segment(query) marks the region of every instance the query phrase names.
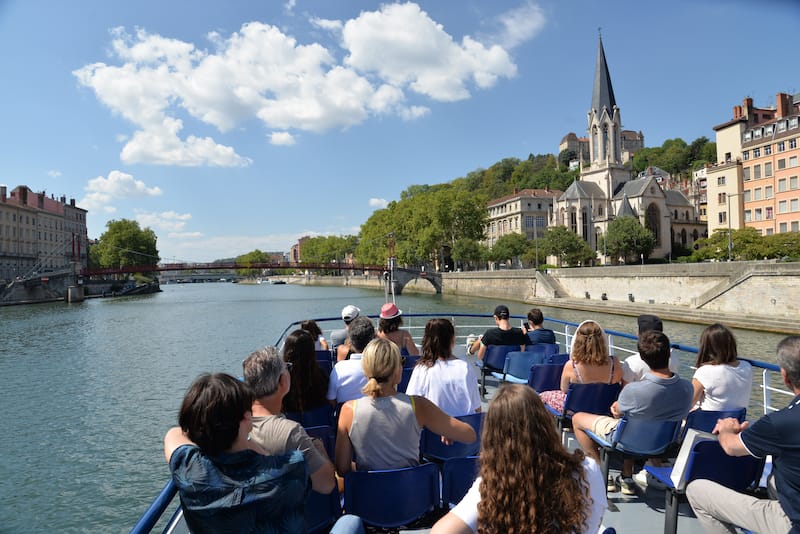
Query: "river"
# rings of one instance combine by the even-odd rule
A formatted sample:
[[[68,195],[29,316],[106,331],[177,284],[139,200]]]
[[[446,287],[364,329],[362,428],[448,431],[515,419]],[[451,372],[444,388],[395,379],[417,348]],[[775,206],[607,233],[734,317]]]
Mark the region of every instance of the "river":
[[[337,316],[343,304],[352,303],[368,313],[377,313],[385,298],[382,292],[361,289],[283,285],[217,284],[165,285],[163,293],[119,299],[95,299],[76,304],[58,303],[0,308],[0,376],[4,377],[0,395],[0,519],[0,532],[128,532],[169,477],[161,443],[166,429],[176,424],[177,410],[185,389],[199,373],[220,371],[240,375],[242,359],[255,348],[274,342],[289,322],[306,318]],[[398,297],[398,306],[407,313],[470,312],[491,314],[497,301],[455,296],[407,294]],[[736,330],[742,356],[771,361],[780,335]],[[635,318],[544,308],[545,316],[574,321],[593,317],[608,329],[635,333]],[[665,330],[673,342],[696,345],[702,326],[665,321]],[[525,315],[528,305],[508,302],[513,315]]]

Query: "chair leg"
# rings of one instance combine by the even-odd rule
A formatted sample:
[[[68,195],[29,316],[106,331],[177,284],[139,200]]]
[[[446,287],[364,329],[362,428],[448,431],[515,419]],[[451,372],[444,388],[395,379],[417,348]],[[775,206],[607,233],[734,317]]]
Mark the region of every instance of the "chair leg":
[[[664,528],[664,534],[677,534],[677,528],[679,508],[680,499],[678,493],[668,490],[665,493],[665,505]]]
[[[610,464],[610,455],[606,448],[600,447],[600,453],[601,465],[600,465],[603,476],[604,484],[608,481],[609,476]]]

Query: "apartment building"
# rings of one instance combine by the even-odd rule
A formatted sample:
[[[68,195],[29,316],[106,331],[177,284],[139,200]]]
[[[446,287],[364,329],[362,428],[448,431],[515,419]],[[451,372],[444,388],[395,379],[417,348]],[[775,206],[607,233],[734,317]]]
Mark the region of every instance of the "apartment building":
[[[800,150],[797,143],[800,138],[800,94],[790,95],[780,92],[776,98],[776,106],[771,108],[755,108],[751,98],[745,98],[741,106],[735,106],[733,119],[714,128],[717,134],[718,165],[707,168],[709,233],[719,229],[753,227],[765,235],[800,230]]]
[[[87,267],[88,261],[87,249],[88,241],[86,222],[87,211],[76,206],[74,199],[48,197],[45,192],[34,192],[26,186],[18,186],[8,194],[6,186],[0,186],[0,280],[11,280],[19,276],[29,275],[35,271],[39,272],[63,269],[78,261],[80,269]]]
[[[524,234],[529,241],[543,237],[553,212],[554,201],[561,195],[563,191],[544,189],[524,189],[507,196],[492,200],[487,204],[488,218],[486,229],[486,242],[487,246],[493,246],[499,237],[511,233]]]

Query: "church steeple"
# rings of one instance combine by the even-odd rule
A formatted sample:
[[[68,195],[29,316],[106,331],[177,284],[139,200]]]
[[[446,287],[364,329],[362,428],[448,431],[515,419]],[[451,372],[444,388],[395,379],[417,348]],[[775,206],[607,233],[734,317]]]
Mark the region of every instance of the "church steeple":
[[[602,113],[603,107],[608,110],[609,115],[613,115],[613,110],[616,105],[611,79],[606,60],[601,36],[599,36],[595,76],[592,98],[592,107],[598,114]]]

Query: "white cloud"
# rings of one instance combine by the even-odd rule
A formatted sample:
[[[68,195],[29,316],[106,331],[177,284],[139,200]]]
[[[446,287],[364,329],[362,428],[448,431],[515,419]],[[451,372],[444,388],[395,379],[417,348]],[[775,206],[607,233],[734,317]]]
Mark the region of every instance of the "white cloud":
[[[281,132],[272,132],[270,135],[270,143],[274,145],[290,146],[295,144],[295,138],[288,132],[283,131]]]
[[[124,144],[120,156],[123,162],[189,166],[247,166],[252,161],[213,137],[184,131],[185,126],[198,120],[215,127],[222,135],[255,117],[268,129],[281,134],[273,139],[279,143],[296,137],[294,130],[320,132],[351,127],[378,115],[395,115],[405,120],[419,119],[432,111],[422,102],[407,103],[409,91],[436,101],[453,101],[468,98],[473,88],[487,88],[516,74],[516,67],[505,48],[497,44],[486,44],[470,36],[463,36],[459,42],[415,3],[383,5],[378,11],[363,12],[347,22],[312,17],[311,25],[340,34],[345,57],[337,60],[340,49],[330,50],[317,42],[302,43],[275,26],[256,21],[243,24],[239,30],[227,36],[211,31],[207,36],[211,49],[138,29],[129,34],[122,28],[112,29],[111,60],[84,65],[73,72],[80,84],[94,91],[97,99],[114,113],[135,125],[133,133],[116,139]],[[540,26],[524,18],[536,15],[542,21],[541,11],[531,3],[498,19],[508,47],[522,41]],[[283,5],[291,12],[296,4],[290,0]]]
[[[370,198],[368,203],[370,207],[375,208],[383,209],[387,207],[388,203],[388,201],[384,199],[380,198]]]
[[[111,170],[107,177],[99,176],[88,181],[84,189],[87,193],[77,205],[90,211],[99,211],[107,213],[114,213],[117,209],[111,204],[114,200],[155,196],[162,195],[162,190],[158,187],[148,187],[143,181],[134,179],[132,175],[116,170]]]
[[[154,229],[163,230],[170,232],[181,232],[185,229],[186,222],[192,218],[191,214],[182,214],[172,211],[165,211],[167,212],[154,213],[140,212],[135,215],[135,219],[144,227],[149,227]]]
[[[120,143],[124,143],[125,142],[129,139],[129,135],[125,134],[117,134],[115,137],[116,141]]]
[[[56,178],[61,176],[62,174],[60,171],[56,170],[49,170],[47,173],[47,175],[53,178]]]
[[[546,19],[543,9],[535,3],[529,1],[521,6],[501,14],[497,19],[501,29],[495,39],[502,47],[510,49],[514,48],[527,41],[539,33],[544,27]]]
[[[164,237],[159,236],[158,245],[162,261],[210,262],[218,259],[235,257],[257,249],[264,251],[279,251],[288,252],[292,244],[297,242],[302,235],[312,235],[311,231],[306,233],[273,234],[254,236],[229,235],[205,236],[190,232],[187,236],[181,233],[168,234]]]
[[[284,11],[289,14],[292,14],[295,6],[296,4],[296,0],[287,0],[284,4]]]

